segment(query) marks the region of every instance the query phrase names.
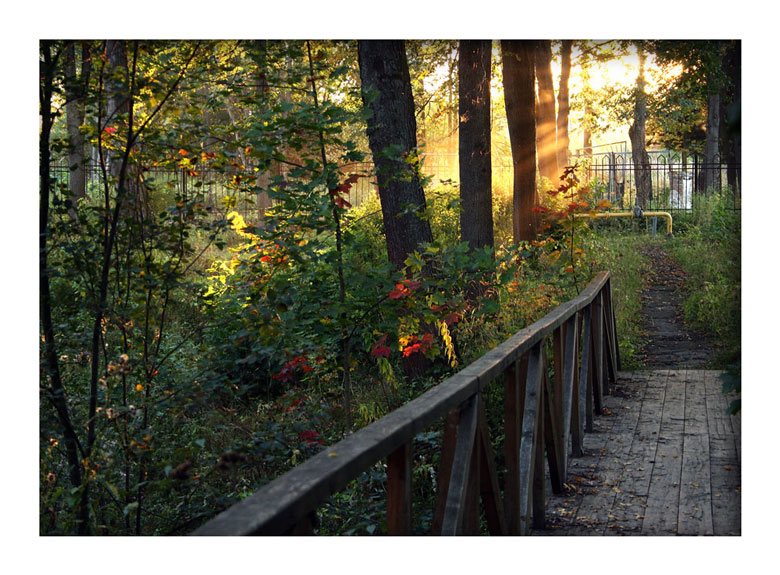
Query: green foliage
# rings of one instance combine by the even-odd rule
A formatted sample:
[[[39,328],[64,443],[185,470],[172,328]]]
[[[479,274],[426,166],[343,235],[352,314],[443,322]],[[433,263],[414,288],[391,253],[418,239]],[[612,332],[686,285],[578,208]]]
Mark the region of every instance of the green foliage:
[[[729,193],[711,194],[700,199],[695,207],[694,215],[684,234],[679,232],[673,243],[673,254],[688,274],[686,285],[688,293],[683,305],[686,320],[721,344],[719,365],[724,367],[739,359],[741,343],[741,232],[740,212],[733,210],[733,199]]]

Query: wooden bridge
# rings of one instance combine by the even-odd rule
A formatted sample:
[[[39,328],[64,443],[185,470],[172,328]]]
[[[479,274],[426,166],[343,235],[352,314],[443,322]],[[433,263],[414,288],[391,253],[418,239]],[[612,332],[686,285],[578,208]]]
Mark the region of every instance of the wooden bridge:
[[[583,535],[588,534],[713,535],[740,534],[740,419],[729,416],[717,372],[676,370],[621,372],[609,274],[603,271],[576,297],[518,333],[452,377],[374,423],[327,448],[197,529],[194,535],[313,534],[317,508],[366,470],[385,459],[387,464],[387,534],[412,534],[412,448],[415,435],[445,420],[432,533],[445,535],[478,534],[483,519],[489,534]],[[494,453],[482,394],[491,385],[503,385],[503,454]],[[548,346],[553,360],[548,366]]]

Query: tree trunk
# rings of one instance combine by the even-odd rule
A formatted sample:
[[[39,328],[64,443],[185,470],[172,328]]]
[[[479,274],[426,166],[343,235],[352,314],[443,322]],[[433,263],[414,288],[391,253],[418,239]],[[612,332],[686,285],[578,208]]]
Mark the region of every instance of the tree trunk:
[[[559,84],[557,122],[557,136],[556,134],[558,167],[561,172],[569,163],[568,153],[569,151],[569,135],[568,131],[569,109],[569,81],[571,66],[572,40],[563,40],[561,43],[561,75]]]
[[[556,139],[556,122],[555,97],[551,67],[552,54],[550,40],[538,40],[535,46],[535,54],[536,76],[538,83],[538,103],[536,119],[539,171],[541,176],[547,178],[552,186],[557,186],[559,176]]]
[[[416,120],[408,68],[403,41],[358,41],[358,55],[363,103],[371,114],[367,121],[367,134],[377,174],[377,180],[385,230],[388,259],[395,268],[403,267],[405,258],[422,243],[431,242],[433,238],[429,222],[424,217],[426,202],[419,175],[419,161],[416,148]]]
[[[490,100],[491,41],[461,41],[459,57],[459,158],[461,213],[461,240],[468,242],[472,250],[494,246],[492,209],[491,136]]]
[[[727,170],[727,181],[732,190],[740,190],[741,156],[741,40],[730,41],[726,57],[726,71],[730,81],[728,104],[724,106],[726,114],[726,122],[725,139],[728,143]]]
[[[503,79],[508,128],[513,160],[514,179],[513,192],[513,234],[515,243],[534,240],[536,235],[536,225],[533,210],[537,203],[536,184],[536,134],[534,80],[534,41],[501,41],[502,57]]]
[[[65,60],[66,112],[66,122],[69,145],[68,152],[68,160],[70,171],[69,185],[70,193],[70,199],[74,204],[86,196],[86,162],[87,158],[84,135],[80,132],[80,126],[85,122],[85,95],[91,71],[91,62],[88,42],[81,42],[81,74],[77,73],[77,64],[76,43],[74,42],[68,46]],[[75,218],[76,212],[72,207],[69,211],[71,218]]]
[[[647,114],[646,101],[644,68],[646,56],[644,52],[639,48],[639,71],[635,91],[634,121],[628,131],[632,146],[632,157],[634,168],[636,191],[636,202],[642,209],[646,209],[650,203],[652,192],[652,185],[649,156],[646,149],[646,131],[645,127]]]
[[[592,139],[591,124],[592,110],[589,103],[586,102],[584,107],[583,130],[583,154],[588,155],[592,154]]]
[[[699,179],[700,187],[700,192],[718,191],[720,187],[719,174],[720,166],[719,143],[718,143],[720,132],[719,128],[720,118],[720,93],[716,91],[708,93],[707,104],[707,118],[705,144],[704,157]]]
[[[265,224],[265,215],[267,210],[271,207],[272,203],[267,191],[271,183],[271,170],[261,167],[258,173],[256,180],[257,193],[256,197],[257,217],[257,226],[262,229]],[[266,106],[266,102],[268,97],[268,40],[255,40],[254,45],[258,52],[258,67],[257,71],[258,79],[258,84],[257,93],[260,101],[259,106]]]

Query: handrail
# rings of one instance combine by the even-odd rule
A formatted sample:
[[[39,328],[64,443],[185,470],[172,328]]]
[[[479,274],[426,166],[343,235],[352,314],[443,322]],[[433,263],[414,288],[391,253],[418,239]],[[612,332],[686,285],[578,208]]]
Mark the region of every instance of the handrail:
[[[521,330],[453,376],[375,422],[328,447],[201,526],[193,535],[312,534],[312,517],[320,505],[377,462],[388,457],[388,534],[411,533],[411,450],[413,437],[446,415],[434,526],[434,533],[457,534],[476,532],[481,494],[491,534],[524,534],[530,529],[532,514],[535,527],[543,524],[544,492],[533,475],[543,473],[545,447],[555,492],[561,491],[566,475],[569,434],[575,456],[581,453],[583,431],[591,431],[593,412],[601,412],[601,397],[615,379],[619,365],[609,272],[599,272],[580,295],[554,309],[537,322]],[[502,504],[480,391],[502,374],[506,385],[505,416],[508,474]],[[545,339],[552,334],[554,341],[554,382],[547,382]]]

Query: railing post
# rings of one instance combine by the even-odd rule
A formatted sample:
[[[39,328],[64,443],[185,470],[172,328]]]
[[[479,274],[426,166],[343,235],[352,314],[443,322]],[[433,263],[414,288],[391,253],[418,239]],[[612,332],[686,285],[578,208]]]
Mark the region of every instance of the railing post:
[[[584,313],[582,329],[582,346],[580,366],[579,387],[580,417],[581,424],[584,424],[584,432],[592,432],[593,428],[593,414],[594,408],[593,404],[592,381],[592,364],[591,360],[592,354],[591,332],[592,310],[590,305],[584,308]]]
[[[467,496],[470,475],[478,471],[472,468],[473,453],[475,444],[479,403],[481,397],[477,394],[469,398],[461,405],[457,433],[457,437],[453,455],[451,472],[447,492],[441,531],[442,535],[457,535],[463,532],[464,518],[466,514]]]
[[[459,409],[452,409],[445,418],[442,445],[441,459],[438,472],[438,478],[436,502],[432,524],[432,533],[435,535],[441,535],[444,515],[449,487],[450,478],[453,466],[454,454],[459,421]]]
[[[521,535],[520,516],[521,512],[520,493],[520,449],[521,443],[523,410],[525,395],[525,381],[528,364],[527,354],[507,368],[504,374],[505,395],[504,404],[506,477],[504,492],[505,519],[508,535]]]
[[[544,449],[542,419],[544,394],[543,379],[543,355],[542,342],[537,342],[529,352],[528,367],[526,381],[519,463],[520,471],[519,479],[520,523],[520,534],[526,534],[530,531],[532,509],[539,506],[539,499],[544,500],[543,481],[541,492],[534,488],[534,477],[540,475],[537,467],[538,455]]]
[[[567,321],[565,325],[562,363],[563,397],[561,434],[563,449],[563,464],[562,469],[563,477],[567,478],[568,468],[568,446],[569,436],[572,435],[572,455],[579,455],[581,451],[581,437],[578,432],[579,424],[579,412],[577,368],[579,321],[579,314],[575,313]]]
[[[603,336],[604,328],[604,318],[602,298],[603,294],[603,289],[595,297],[592,304],[593,308],[592,324],[593,332],[593,345],[595,353],[595,372],[596,384],[593,391],[597,390],[598,410],[600,411],[603,403],[601,398],[609,392],[608,384],[604,375],[604,340]]]
[[[388,456],[387,461],[387,535],[406,535],[411,534],[412,526],[412,442],[408,441]]]

